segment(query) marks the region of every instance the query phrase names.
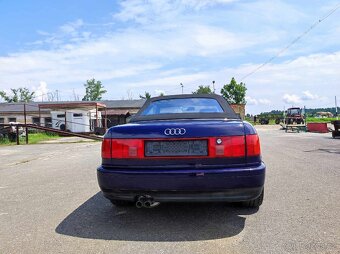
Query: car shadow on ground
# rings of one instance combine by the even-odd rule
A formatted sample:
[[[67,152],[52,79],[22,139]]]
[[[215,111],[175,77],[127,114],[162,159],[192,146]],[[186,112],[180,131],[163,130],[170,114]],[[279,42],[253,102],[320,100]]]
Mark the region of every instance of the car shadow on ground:
[[[217,239],[235,236],[241,232],[245,225],[245,218],[241,216],[256,213],[259,209],[249,209],[222,203],[211,203],[206,204],[192,203],[179,204],[175,203],[162,204],[156,208],[148,209],[138,209],[134,207],[130,207],[118,208],[114,206],[107,200],[99,192],[92,197],[66,217],[57,227],[55,231],[60,234],[76,237],[85,238],[111,240],[138,241],[193,241]]]

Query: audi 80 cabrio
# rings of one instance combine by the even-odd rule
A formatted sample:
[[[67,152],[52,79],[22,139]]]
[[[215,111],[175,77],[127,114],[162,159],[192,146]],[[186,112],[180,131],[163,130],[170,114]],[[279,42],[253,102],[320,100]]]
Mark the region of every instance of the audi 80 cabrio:
[[[97,170],[97,174],[99,185],[105,197],[109,199],[115,205],[125,205],[134,203],[138,207],[152,207],[162,202],[239,202],[248,207],[259,207],[262,203],[264,194],[265,166],[261,159],[261,154],[259,138],[255,129],[250,123],[240,120],[228,103],[223,97],[216,95],[175,95],[157,97],[149,99],[135,116],[133,116],[128,124],[111,127],[105,135],[102,144],[102,164]]]

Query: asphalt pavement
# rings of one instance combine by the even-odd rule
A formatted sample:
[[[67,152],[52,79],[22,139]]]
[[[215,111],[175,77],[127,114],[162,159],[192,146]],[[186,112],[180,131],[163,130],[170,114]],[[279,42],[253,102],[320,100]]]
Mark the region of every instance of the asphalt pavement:
[[[340,253],[340,139],[331,139],[329,134],[301,133],[286,133],[275,127],[261,125],[258,129],[262,145],[263,159],[267,166],[264,204],[258,209],[246,209],[230,204],[162,204],[154,209],[116,208],[101,195],[96,178],[96,168],[100,163],[100,142],[47,144],[11,146],[0,146],[0,253],[173,253]]]

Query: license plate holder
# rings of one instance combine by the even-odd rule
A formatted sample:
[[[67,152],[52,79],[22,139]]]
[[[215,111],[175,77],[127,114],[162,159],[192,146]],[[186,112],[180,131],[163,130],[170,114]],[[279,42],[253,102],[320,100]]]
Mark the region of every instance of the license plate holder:
[[[175,157],[180,156],[178,157],[193,156],[208,156],[208,140],[162,140],[160,141],[145,141],[145,157]]]

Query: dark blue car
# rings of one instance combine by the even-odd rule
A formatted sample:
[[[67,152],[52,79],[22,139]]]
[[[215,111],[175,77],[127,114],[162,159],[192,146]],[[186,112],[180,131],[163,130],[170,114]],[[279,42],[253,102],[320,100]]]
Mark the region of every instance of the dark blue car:
[[[264,194],[265,166],[261,159],[261,153],[259,139],[255,129],[249,122],[241,121],[223,97],[216,95],[175,95],[156,97],[148,100],[136,115],[131,119],[130,123],[113,127],[108,130],[102,143],[102,164],[97,171],[99,185],[105,197],[109,199],[114,205],[123,205],[135,203],[137,207],[152,207],[162,202],[213,202],[217,201],[232,202],[239,202],[248,207],[259,207],[262,203]]]

